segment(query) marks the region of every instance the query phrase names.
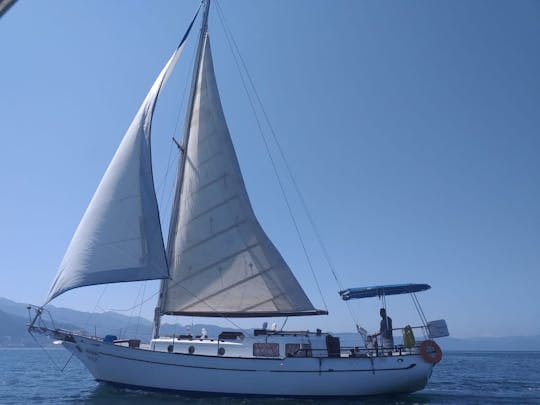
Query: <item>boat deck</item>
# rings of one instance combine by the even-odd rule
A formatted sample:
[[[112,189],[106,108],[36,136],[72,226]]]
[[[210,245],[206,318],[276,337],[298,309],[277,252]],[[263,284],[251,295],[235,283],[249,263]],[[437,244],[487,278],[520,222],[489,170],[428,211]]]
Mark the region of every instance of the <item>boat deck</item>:
[[[109,342],[118,345],[138,348],[143,350],[196,355],[249,358],[319,357],[331,357],[338,358],[361,357],[401,356],[419,353],[418,345],[410,348],[400,345],[390,348],[366,347],[360,335],[355,346],[342,346],[339,338],[328,333],[297,331],[270,332],[264,333],[256,330],[252,335],[247,336],[239,332],[223,332],[218,338],[184,335],[161,337],[153,340],[148,344],[141,344],[139,340],[127,339],[119,340],[115,339]]]

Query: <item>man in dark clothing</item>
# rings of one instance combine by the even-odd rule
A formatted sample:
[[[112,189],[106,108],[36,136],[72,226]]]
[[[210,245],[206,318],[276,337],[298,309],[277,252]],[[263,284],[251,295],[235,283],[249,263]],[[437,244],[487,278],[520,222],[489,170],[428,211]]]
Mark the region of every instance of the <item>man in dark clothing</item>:
[[[385,308],[381,308],[380,311],[381,320],[380,325],[380,332],[382,344],[383,352],[385,352],[385,349],[390,349],[390,353],[394,346],[393,336],[392,331],[392,319],[387,316]]]

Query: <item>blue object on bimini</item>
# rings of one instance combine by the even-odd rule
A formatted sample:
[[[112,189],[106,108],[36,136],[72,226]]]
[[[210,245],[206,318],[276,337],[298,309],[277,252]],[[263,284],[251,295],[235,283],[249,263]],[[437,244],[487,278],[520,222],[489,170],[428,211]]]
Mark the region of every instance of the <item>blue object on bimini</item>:
[[[114,341],[118,339],[117,336],[113,335],[106,335],[103,340],[103,342],[108,343],[114,343]]]
[[[400,284],[376,286],[352,288],[347,289],[339,292],[343,300],[355,299],[393,295],[413,293],[430,289],[432,287],[427,284],[412,284]]]

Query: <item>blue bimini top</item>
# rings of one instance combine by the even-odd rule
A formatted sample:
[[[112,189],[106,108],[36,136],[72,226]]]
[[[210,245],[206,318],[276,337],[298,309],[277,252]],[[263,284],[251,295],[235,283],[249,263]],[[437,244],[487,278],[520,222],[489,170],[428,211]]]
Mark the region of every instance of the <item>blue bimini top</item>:
[[[339,292],[343,300],[356,299],[374,297],[412,293],[428,290],[432,287],[427,284],[414,284],[411,283],[407,284],[399,284],[376,286],[364,287],[350,288]]]

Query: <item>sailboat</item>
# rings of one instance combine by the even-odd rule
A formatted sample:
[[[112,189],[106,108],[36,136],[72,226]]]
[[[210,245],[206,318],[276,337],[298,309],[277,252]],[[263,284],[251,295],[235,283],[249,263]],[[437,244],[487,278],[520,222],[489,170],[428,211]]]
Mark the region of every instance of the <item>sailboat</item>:
[[[403,344],[386,346],[359,328],[358,344],[345,348],[337,336],[321,331],[289,331],[266,327],[245,331],[225,331],[217,336],[208,336],[204,330],[200,335],[160,336],[160,322],[163,315],[239,318],[306,316],[328,314],[323,310],[316,309],[287,264],[259,223],[251,206],[222,108],[214,71],[208,29],[209,0],[204,0],[180,43],[157,78],[135,116],[102,179],[70,243],[44,305],[36,307],[28,331],[45,333],[58,341],[84,364],[97,381],[133,388],[211,395],[302,397],[342,397],[411,392],[423,389],[442,354],[433,338],[448,335],[444,320],[428,322],[424,317],[420,327],[426,339],[416,342],[411,326],[407,328]],[[136,339],[119,339],[115,336],[96,337],[47,325],[42,318],[45,304],[67,291],[86,285],[162,279],[155,315],[153,335],[148,345]],[[202,13],[183,139],[181,145],[173,207],[166,246],[163,239],[153,179],[151,155],[151,124],[157,98],[181,54],[199,12]],[[388,286],[353,288],[339,291],[343,299],[385,297],[393,294],[414,293],[431,288],[426,284],[400,284]]]

